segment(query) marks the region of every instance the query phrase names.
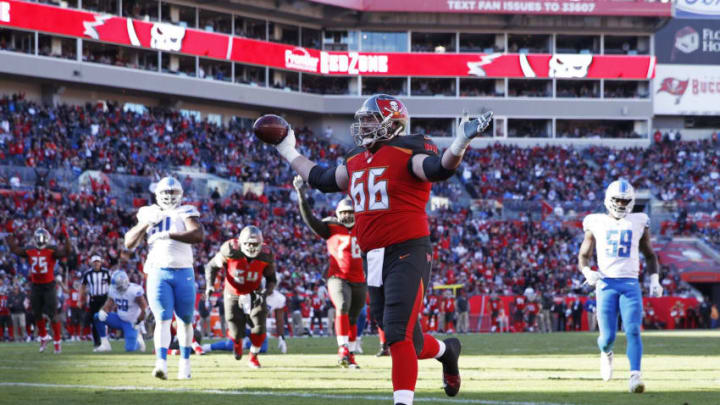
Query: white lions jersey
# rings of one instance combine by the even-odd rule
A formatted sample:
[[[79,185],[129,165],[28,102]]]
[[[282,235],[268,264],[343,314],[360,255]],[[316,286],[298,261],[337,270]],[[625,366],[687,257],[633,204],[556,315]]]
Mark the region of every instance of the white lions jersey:
[[[127,289],[122,293],[112,286],[110,289],[108,295],[113,300],[117,307],[117,313],[121,320],[135,324],[139,315],[141,310],[135,299],[144,295],[143,288],[139,285],[134,283],[130,283]]]
[[[146,273],[155,268],[192,268],[194,263],[191,244],[184,243],[168,238],[155,240],[150,246],[144,269]],[[182,232],[186,230],[185,223],[185,219],[192,217],[199,217],[200,215],[196,207],[191,205],[183,205],[172,210],[162,211],[166,215],[162,220],[152,227],[148,228],[147,233],[148,238],[155,233],[167,231],[172,232]]]
[[[607,214],[591,214],[585,217],[583,224],[583,230],[592,232],[595,239],[597,259],[599,271],[603,278],[638,278],[639,270],[639,243],[645,230],[649,225],[649,217],[643,213],[631,213],[620,219],[616,219]]]

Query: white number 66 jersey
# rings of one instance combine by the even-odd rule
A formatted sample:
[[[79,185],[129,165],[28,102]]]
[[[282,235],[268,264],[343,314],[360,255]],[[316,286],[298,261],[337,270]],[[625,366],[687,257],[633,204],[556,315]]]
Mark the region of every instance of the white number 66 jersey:
[[[599,271],[603,278],[638,278],[639,270],[639,243],[645,230],[649,225],[649,217],[643,213],[631,213],[620,219],[616,219],[607,214],[591,214],[585,217],[583,224],[583,230],[592,232],[595,240],[597,259]]]

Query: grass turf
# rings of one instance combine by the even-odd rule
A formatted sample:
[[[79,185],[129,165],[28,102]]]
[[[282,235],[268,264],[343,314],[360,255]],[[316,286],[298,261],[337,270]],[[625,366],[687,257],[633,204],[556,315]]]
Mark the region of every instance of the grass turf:
[[[373,357],[378,341],[373,337],[364,337],[365,354],[357,357],[361,370],[340,369],[336,366],[335,343],[333,338],[288,339],[289,353],[281,356],[275,348],[275,339],[270,342],[270,353],[261,356],[262,370],[250,370],[245,359],[236,362],[229,351],[192,357],[192,381],[176,381],[177,357],[169,356],[169,381],[160,381],[150,376],[155,357],[150,354],[125,354],[122,341],[113,342],[114,353],[94,354],[89,343],[64,343],[62,355],[54,355],[50,344],[46,353],[37,353],[37,344],[0,344],[0,404],[95,404],[106,405],[135,403],[159,405],[183,403],[216,404],[251,402],[265,405],[356,404],[391,403],[390,359]],[[643,395],[627,393],[628,362],[625,356],[625,338],[621,333],[616,344],[615,378],[607,384],[599,380],[599,360],[595,343],[596,334],[581,333],[490,335],[462,335],[463,351],[460,364],[463,382],[460,394],[452,399],[445,397],[441,387],[441,365],[433,360],[421,361],[415,402],[426,403],[481,403],[498,405],[563,404],[676,404],[681,405],[720,404],[720,331],[675,331],[669,332],[645,332],[643,366],[646,391]]]

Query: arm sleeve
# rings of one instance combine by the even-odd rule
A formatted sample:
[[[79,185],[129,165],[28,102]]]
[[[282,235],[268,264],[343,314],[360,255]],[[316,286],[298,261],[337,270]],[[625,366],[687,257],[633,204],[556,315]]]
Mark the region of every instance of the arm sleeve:
[[[407,168],[412,175],[416,178],[413,168],[412,159],[416,155],[421,154],[429,156],[423,160],[423,171],[426,178],[432,182],[447,180],[454,175],[455,171],[444,168],[441,163],[442,159],[438,152],[438,147],[431,139],[419,135],[408,137],[404,140],[406,144],[402,146],[409,148],[412,151],[411,158],[408,159]]]
[[[441,181],[447,180],[455,174],[455,170],[447,169],[442,166],[441,159],[438,155],[430,155],[423,160],[423,170],[426,178],[432,182]]]
[[[339,192],[342,191],[339,187],[335,178],[335,174],[337,167],[334,166],[330,168],[324,169],[318,165],[316,165],[311,170],[308,177],[308,182],[310,186],[319,190],[325,193]]]
[[[298,192],[298,199],[301,216],[303,220],[310,228],[313,232],[324,239],[328,239],[331,235],[329,227],[326,223],[314,216],[310,207],[302,191]]]

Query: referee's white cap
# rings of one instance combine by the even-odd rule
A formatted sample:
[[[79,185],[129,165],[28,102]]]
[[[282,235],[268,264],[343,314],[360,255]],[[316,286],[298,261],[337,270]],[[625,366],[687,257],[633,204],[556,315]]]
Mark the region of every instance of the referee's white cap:
[[[102,258],[100,256],[96,255],[95,255],[91,257],[90,262],[91,264],[97,261],[102,262]]]

